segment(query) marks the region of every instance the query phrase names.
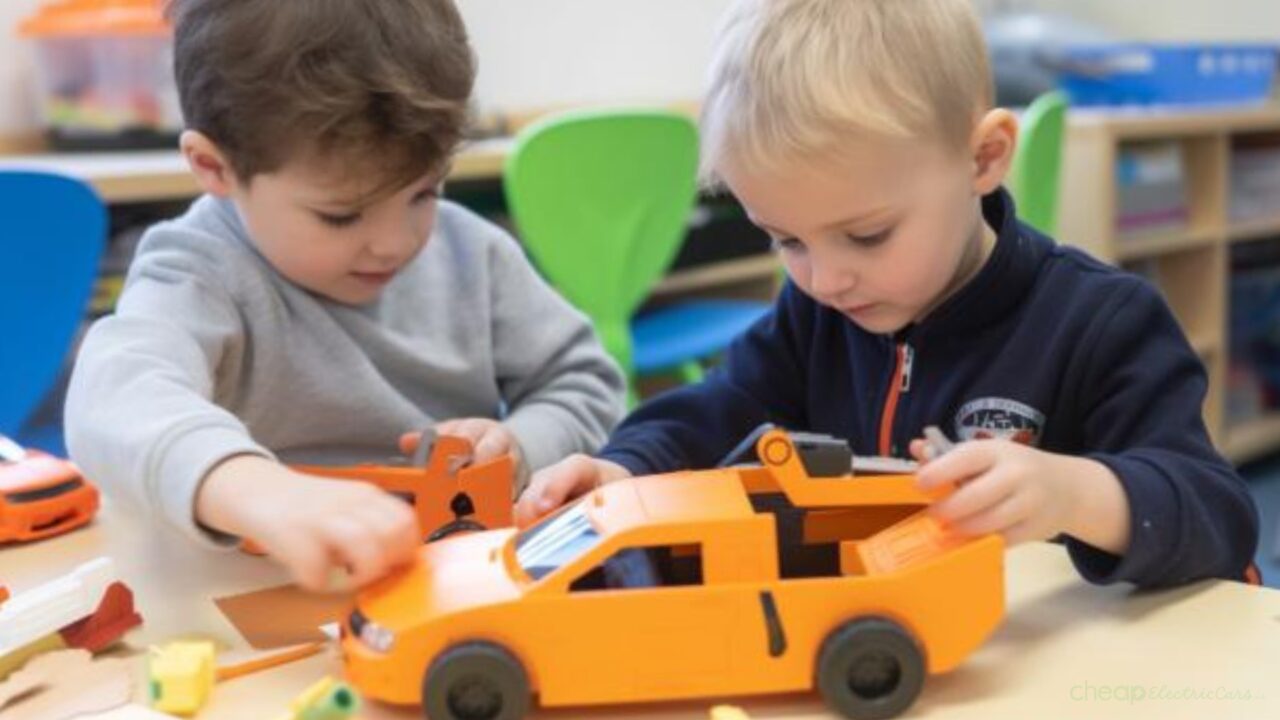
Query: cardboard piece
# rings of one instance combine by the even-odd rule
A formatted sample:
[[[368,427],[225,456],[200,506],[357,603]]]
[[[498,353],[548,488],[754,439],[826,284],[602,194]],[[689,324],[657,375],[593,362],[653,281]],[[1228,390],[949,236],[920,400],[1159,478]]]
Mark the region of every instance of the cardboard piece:
[[[12,702],[18,700],[39,689],[46,687],[46,678],[39,674],[31,673],[26,673],[19,671],[6,681],[0,683],[0,712]]]
[[[311,594],[292,584],[258,591],[216,599],[215,604],[254,650],[270,650],[327,640],[319,626],[340,621],[355,603],[351,594]]]
[[[21,682],[36,682],[43,687],[16,700],[6,712],[27,720],[65,720],[85,714],[106,711],[128,703],[132,695],[132,680],[129,660],[122,658],[94,659],[89,651],[76,649],[51,652],[33,659],[12,678]]]

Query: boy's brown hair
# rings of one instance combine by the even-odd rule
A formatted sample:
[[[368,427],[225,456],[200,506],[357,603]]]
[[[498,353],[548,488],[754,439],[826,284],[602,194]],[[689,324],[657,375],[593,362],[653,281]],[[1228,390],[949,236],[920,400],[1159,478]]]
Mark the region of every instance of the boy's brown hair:
[[[464,24],[452,0],[172,0],[168,9],[175,26],[175,73],[186,126],[207,135],[223,152],[238,180],[248,183],[256,174],[274,172],[294,156],[334,164],[351,172],[374,172],[372,193],[392,191],[443,165],[463,135],[476,68]]]

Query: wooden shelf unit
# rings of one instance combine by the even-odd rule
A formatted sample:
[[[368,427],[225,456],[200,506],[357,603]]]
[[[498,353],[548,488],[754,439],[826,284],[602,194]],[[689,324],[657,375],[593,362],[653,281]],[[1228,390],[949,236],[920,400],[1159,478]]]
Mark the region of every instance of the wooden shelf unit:
[[[177,150],[92,153],[5,155],[0,151],[0,169],[27,169],[61,173],[82,179],[92,185],[106,203],[113,205],[187,200],[199,194],[199,189],[181,154]],[[757,255],[714,262],[670,273],[654,289],[652,299],[656,302],[699,296],[734,297],[765,300],[774,296],[779,275],[779,262],[771,252]],[[496,182],[501,179],[506,158],[514,141],[510,136],[467,142],[455,156],[449,177],[450,182]],[[532,120],[532,116],[507,119],[505,125],[519,128]],[[672,105],[674,109],[691,112],[697,108],[687,103]],[[29,146],[0,143],[0,148]]]
[[[1210,384],[1204,407],[1205,421],[1218,447],[1234,462],[1243,462],[1280,450],[1280,412],[1229,427],[1226,416],[1226,386],[1230,360],[1227,335],[1232,243],[1280,238],[1280,216],[1245,222],[1230,221],[1230,163],[1233,137],[1280,131],[1280,104],[1247,109],[1185,112],[1074,111],[1068,129],[1061,198],[1059,239],[1083,248],[1102,259],[1139,272],[1151,278],[1163,293],[1208,372]],[[1154,142],[1178,142],[1182,148],[1189,217],[1186,228],[1134,235],[1117,230],[1118,194],[1116,163],[1122,149]]]

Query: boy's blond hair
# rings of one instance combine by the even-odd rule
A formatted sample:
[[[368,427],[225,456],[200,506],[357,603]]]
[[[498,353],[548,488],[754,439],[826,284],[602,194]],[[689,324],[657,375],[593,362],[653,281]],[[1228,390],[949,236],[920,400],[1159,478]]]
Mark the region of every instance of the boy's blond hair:
[[[994,88],[985,43],[971,0],[738,0],[728,13],[718,33],[702,115],[703,152],[699,176],[706,186],[719,185],[718,169],[727,157],[758,170],[839,152],[842,139],[860,133],[902,138],[937,138],[958,151],[966,147],[977,119],[993,105]]]

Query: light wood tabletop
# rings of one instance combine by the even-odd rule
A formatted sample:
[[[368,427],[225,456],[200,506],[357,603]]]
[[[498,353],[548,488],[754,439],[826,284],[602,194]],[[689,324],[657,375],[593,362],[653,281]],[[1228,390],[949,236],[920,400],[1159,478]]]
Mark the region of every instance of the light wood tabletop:
[[[906,717],[991,720],[1001,718],[1215,718],[1280,718],[1280,689],[1275,680],[1280,663],[1280,592],[1229,582],[1206,582],[1171,591],[1137,592],[1127,587],[1093,587],[1078,578],[1061,547],[1040,544],[1015,548],[1007,553],[1007,615],[996,635],[955,673],[928,678],[922,696]],[[16,593],[31,588],[97,556],[110,556],[135,594],[144,622],[114,654],[137,654],[139,671],[146,645],[195,636],[213,638],[234,652],[247,646],[212,603],[212,598],[274,586],[286,579],[269,561],[236,553],[209,552],[148,527],[149,518],[130,514],[108,502],[92,526],[50,541],[0,548],[0,582]],[[218,685],[199,720],[267,718],[281,713],[298,693],[326,674],[339,675],[342,668],[335,651]],[[740,706],[754,718],[818,719],[830,717],[815,695],[727,699],[606,709],[542,711],[539,718],[706,718],[713,703],[728,702]],[[421,717],[418,711],[367,703],[359,716],[368,720]]]

